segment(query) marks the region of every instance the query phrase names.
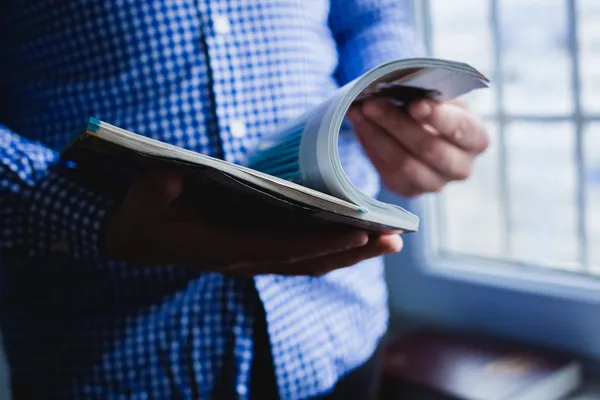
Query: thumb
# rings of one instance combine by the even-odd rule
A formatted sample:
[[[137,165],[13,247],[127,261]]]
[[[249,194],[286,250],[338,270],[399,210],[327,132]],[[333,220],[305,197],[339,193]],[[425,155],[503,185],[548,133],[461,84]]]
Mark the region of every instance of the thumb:
[[[181,195],[183,188],[183,178],[181,174],[173,170],[161,170],[147,173],[132,184],[127,194],[123,204],[123,209],[141,218],[159,215],[165,212],[170,204]]]
[[[150,223],[166,211],[170,203],[180,196],[183,186],[183,180],[181,175],[173,171],[154,171],[143,176],[131,185],[119,207],[109,215],[102,243],[103,251],[108,257],[117,258],[127,257],[127,248],[130,244],[132,238],[137,238],[140,232],[131,231],[139,228],[140,224],[144,225]]]

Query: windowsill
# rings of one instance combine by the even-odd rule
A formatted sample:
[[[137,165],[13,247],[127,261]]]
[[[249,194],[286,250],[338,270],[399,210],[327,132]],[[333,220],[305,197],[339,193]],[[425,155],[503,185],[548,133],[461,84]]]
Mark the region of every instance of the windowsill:
[[[473,257],[449,256],[444,257],[426,256],[423,265],[434,266],[426,269],[425,273],[433,277],[499,288],[507,288],[526,293],[533,293],[544,296],[594,304],[600,303],[600,280],[563,271],[553,270],[545,270],[541,267],[522,264],[517,265],[502,261],[479,259]]]

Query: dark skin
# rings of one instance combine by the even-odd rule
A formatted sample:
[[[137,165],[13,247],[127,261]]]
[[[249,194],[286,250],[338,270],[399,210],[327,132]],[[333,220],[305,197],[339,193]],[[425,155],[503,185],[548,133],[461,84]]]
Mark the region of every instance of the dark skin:
[[[142,266],[171,264],[190,268],[198,271],[215,272],[238,276],[251,276],[261,274],[302,275],[318,276],[334,270],[350,266],[364,260],[384,254],[401,251],[402,241],[398,233],[371,237],[364,231],[330,226],[299,219],[286,219],[283,214],[263,215],[258,219],[241,215],[233,216],[234,210],[217,211],[213,208],[192,207],[179,201],[183,193],[184,178],[181,173],[171,170],[150,172],[131,186],[121,204],[109,217],[104,243],[105,253],[109,257]]]

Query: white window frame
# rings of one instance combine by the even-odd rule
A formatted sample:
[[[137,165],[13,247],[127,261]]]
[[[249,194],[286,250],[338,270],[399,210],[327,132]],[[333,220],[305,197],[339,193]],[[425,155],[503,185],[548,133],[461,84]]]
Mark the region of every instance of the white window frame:
[[[600,277],[583,276],[530,264],[462,256],[436,255],[436,220],[435,196],[427,196],[419,200],[405,201],[386,191],[381,196],[385,201],[396,202],[421,216],[421,232],[405,235],[405,248],[403,253],[387,257],[387,277],[390,288],[390,303],[393,320],[405,320],[406,316],[435,323],[474,327],[523,340],[554,347],[586,356],[600,358]],[[585,123],[580,104],[578,52],[576,33],[572,33],[573,63],[573,81],[575,96],[575,113],[571,120],[576,124],[578,165],[578,181],[579,233],[582,246],[586,246],[584,210],[586,206],[583,186],[583,127]],[[415,10],[417,24],[428,11],[429,0],[417,0]],[[569,11],[569,25],[576,27],[576,0],[566,0]],[[492,4],[492,13],[497,13],[498,0],[489,0]],[[498,124],[507,123],[503,115],[499,115]],[[497,16],[491,15],[492,24]]]

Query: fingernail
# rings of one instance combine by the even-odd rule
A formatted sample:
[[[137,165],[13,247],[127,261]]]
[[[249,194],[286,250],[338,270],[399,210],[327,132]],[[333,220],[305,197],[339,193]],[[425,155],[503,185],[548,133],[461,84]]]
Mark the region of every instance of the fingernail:
[[[392,247],[393,247],[391,252],[393,253],[397,253],[401,251],[403,248],[403,241],[399,240],[401,241],[396,242]]]
[[[414,105],[412,109],[412,114],[414,118],[420,119],[429,117],[431,115],[432,111],[432,107],[429,103],[425,101],[422,101]]]
[[[397,237],[393,237],[390,243],[387,243],[386,250],[385,249],[386,254],[388,254],[397,253],[401,251],[403,247],[403,241],[401,237],[399,236],[395,236]]]
[[[381,116],[383,112],[382,106],[382,102],[378,99],[373,100],[367,101],[363,107],[363,111],[367,116],[371,117],[376,118]]]
[[[350,245],[350,248],[361,247],[365,245],[369,242],[369,238],[367,234],[362,232],[354,235]]]

